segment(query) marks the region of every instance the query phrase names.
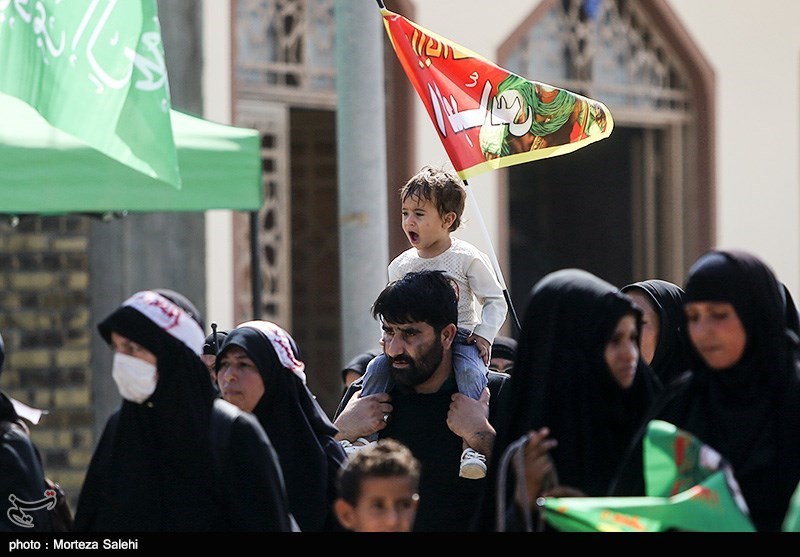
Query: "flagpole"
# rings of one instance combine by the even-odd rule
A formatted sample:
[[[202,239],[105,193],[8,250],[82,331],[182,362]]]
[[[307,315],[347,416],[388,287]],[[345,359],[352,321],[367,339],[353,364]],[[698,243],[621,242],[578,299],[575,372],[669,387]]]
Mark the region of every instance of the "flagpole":
[[[489,235],[481,214],[479,207],[470,187],[467,180],[463,180],[464,185],[467,192],[467,197],[470,203],[472,209],[477,216],[484,237],[489,248],[488,251],[496,274],[502,288],[503,292],[505,298],[517,329],[517,332],[521,332],[521,326],[511,299],[498,261]]]

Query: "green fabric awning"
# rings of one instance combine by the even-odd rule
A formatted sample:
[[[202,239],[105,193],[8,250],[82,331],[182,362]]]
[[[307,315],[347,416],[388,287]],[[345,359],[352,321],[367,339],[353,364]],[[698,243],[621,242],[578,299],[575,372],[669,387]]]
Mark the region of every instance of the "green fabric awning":
[[[263,203],[259,133],[255,130],[222,125],[172,109],[171,118],[182,182],[180,189],[142,174],[100,153],[72,136],[53,127],[24,101],[0,93],[0,213],[14,215],[34,214],[47,215],[78,213],[201,211],[217,209],[257,211]]]

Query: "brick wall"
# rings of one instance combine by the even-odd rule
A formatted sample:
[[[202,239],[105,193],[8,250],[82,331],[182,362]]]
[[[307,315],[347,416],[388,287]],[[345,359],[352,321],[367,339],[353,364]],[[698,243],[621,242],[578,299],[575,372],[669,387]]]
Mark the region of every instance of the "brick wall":
[[[23,403],[49,411],[38,424],[32,427],[32,437],[42,456],[46,473],[64,487],[74,508],[93,449],[91,404],[90,357],[89,270],[88,241],[89,217],[77,216],[21,217],[16,227],[7,220],[0,222],[0,331],[5,342],[6,358],[0,378],[0,389]]]

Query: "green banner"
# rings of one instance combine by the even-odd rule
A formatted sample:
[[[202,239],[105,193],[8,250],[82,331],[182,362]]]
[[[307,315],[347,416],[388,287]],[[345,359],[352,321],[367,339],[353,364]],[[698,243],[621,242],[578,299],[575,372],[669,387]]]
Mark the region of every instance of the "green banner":
[[[48,0],[22,1],[0,0],[0,91],[21,99],[34,108],[53,126],[74,136],[105,155],[153,178],[180,189],[181,181],[170,119],[171,103],[156,0]]]
[[[43,215],[74,213],[203,211],[217,209],[254,211],[261,207],[264,199],[262,180],[260,135],[257,130],[224,125],[172,109],[171,118],[183,184],[181,190],[171,187],[114,160],[50,125],[31,107],[19,99],[0,93],[0,213],[18,215],[32,214]]]
[[[755,532],[748,515],[748,510],[730,466],[715,450],[692,435],[666,422],[654,420],[649,423],[643,447],[644,466],[647,495],[642,497],[592,497],[546,498],[539,501],[545,520],[555,528],[563,531],[642,532],[669,531],[726,532]]]
[[[800,532],[800,485],[799,483],[790,501],[790,505],[783,524],[782,530],[786,532]]]

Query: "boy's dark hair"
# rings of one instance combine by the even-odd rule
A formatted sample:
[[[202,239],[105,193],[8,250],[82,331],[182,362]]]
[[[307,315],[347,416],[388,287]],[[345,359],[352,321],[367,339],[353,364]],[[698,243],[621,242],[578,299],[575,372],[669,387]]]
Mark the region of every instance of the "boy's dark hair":
[[[431,325],[438,334],[446,325],[458,323],[458,295],[455,284],[443,271],[437,270],[408,272],[405,276],[388,284],[373,303],[371,311],[374,318],[384,322],[403,324],[421,322]]]
[[[421,467],[420,463],[412,453],[409,448],[397,440],[389,438],[384,438],[366,446],[350,456],[345,466],[339,470],[337,478],[338,492],[339,496],[353,506],[357,504],[363,482],[369,478],[408,477],[411,481],[414,492],[418,489]]]
[[[409,198],[433,202],[442,217],[451,211],[457,216],[449,229],[450,233],[456,230],[461,226],[461,219],[465,207],[466,191],[463,183],[455,172],[442,168],[435,168],[426,164],[420,171],[411,178],[400,190],[401,202],[405,202]]]

